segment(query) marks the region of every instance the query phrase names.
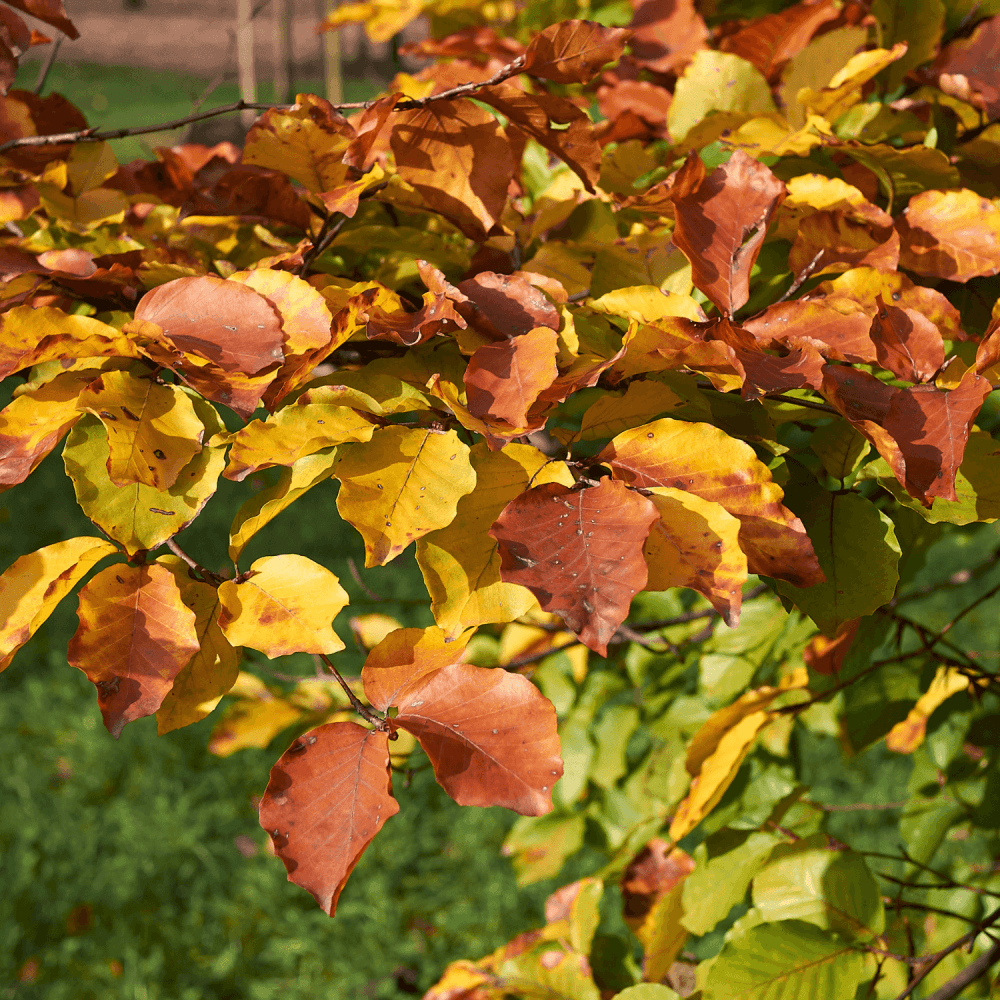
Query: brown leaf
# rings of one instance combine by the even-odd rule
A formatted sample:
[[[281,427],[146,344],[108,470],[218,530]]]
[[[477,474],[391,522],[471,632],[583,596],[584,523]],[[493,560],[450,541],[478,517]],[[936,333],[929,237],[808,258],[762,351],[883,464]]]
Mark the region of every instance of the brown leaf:
[[[483,271],[461,282],[458,288],[468,298],[468,303],[463,305],[462,311],[469,323],[476,331],[493,340],[505,339],[524,334],[537,327],[547,327],[557,331],[561,323],[560,312],[552,302],[534,283],[539,276],[524,272],[502,274],[490,271]]]
[[[54,93],[42,98],[27,90],[12,89],[0,103],[0,142],[35,135],[54,135],[86,129],[88,124],[83,114],[64,96]],[[35,174],[41,174],[49,162],[63,160],[68,157],[72,148],[70,144],[56,144],[44,146],[11,148],[3,152],[3,158],[7,163]]]
[[[79,38],[79,33],[67,16],[62,0],[8,0],[9,5],[18,9],[60,30],[72,40]]]
[[[107,730],[117,739],[126,723],[154,714],[173,685],[173,680],[200,648],[194,612],[184,605],[176,579],[166,567],[155,564],[139,566],[120,564],[109,567],[93,577],[79,593],[79,627],[70,642],[67,656],[70,664],[83,671],[98,689],[98,701]]]
[[[620,126],[613,131],[635,132],[635,135],[613,135],[607,130],[600,131],[601,144],[611,141],[625,141],[629,138],[663,138],[666,132],[667,114],[673,97],[667,89],[646,81],[622,79],[611,86],[600,87],[596,95],[600,111],[613,127]]]
[[[739,542],[747,557],[750,572],[776,577],[806,588],[825,579],[803,524],[782,504],[783,490],[773,481],[769,470],[759,461],[751,447],[711,425],[664,418],[621,433],[596,458],[610,466],[615,477],[639,488],[660,486],[685,490],[717,503],[741,520]]]
[[[451,219],[472,239],[482,240],[499,218],[505,204],[508,185],[517,167],[508,141],[491,113],[467,101],[436,101],[423,108],[400,113],[394,120],[391,142],[399,176],[419,192],[427,207]]]
[[[695,862],[687,853],[658,838],[654,838],[631,860],[622,875],[620,886],[622,892],[624,920],[635,930],[640,926],[658,898],[667,893],[682,882],[695,869]]]
[[[794,275],[817,275],[825,271],[844,271],[864,266],[886,271],[894,271],[898,265],[900,249],[899,235],[891,225],[878,225],[868,220],[853,218],[851,214],[841,211],[819,211],[805,217],[799,224],[796,236],[788,258],[789,267]]]
[[[1000,117],[1000,85],[997,78],[997,67],[1000,63],[1000,14],[979,22],[969,37],[952,40],[941,52],[930,69],[929,74],[936,79],[939,87],[946,92],[960,98],[986,113],[987,120],[993,121]]]
[[[630,44],[633,59],[645,68],[657,73],[675,73],[690,61],[696,51],[707,47],[709,31],[692,0],[633,0],[635,13],[630,26],[634,32]]]
[[[289,880],[309,891],[327,914],[333,916],[341,891],[361,855],[384,824],[400,808],[392,793],[387,733],[368,730],[352,722],[336,722],[319,727],[296,739],[271,770],[270,779],[259,808],[259,822],[271,837],[275,852],[286,866]]]
[[[558,352],[558,335],[548,327],[537,327],[524,335],[484,345],[478,348],[470,359],[464,380],[466,386],[469,412],[476,418],[503,421],[515,429],[528,424],[528,412],[543,390],[552,385],[558,374],[556,359]]]
[[[588,83],[606,63],[618,61],[631,34],[627,29],[605,27],[593,21],[579,20],[567,20],[549,26],[533,38],[525,52],[524,72],[558,83]]]
[[[313,216],[308,207],[286,176],[277,171],[241,164],[229,169],[210,187],[197,191],[181,204],[180,218],[192,215],[222,215],[255,216],[288,224],[304,231],[309,231]]]
[[[902,243],[900,266],[918,274],[964,282],[979,276],[990,276],[1000,272],[1000,209],[991,201],[967,189],[945,191],[928,190],[914,196],[897,223]]]
[[[945,356],[944,344],[939,329],[918,310],[901,308],[887,303],[879,296],[877,300],[880,309],[872,322],[871,337],[876,346],[879,363],[906,381],[927,383],[944,364]]]
[[[593,193],[600,176],[601,149],[596,140],[593,126],[588,115],[569,100],[544,93],[528,94],[507,82],[496,86],[484,88],[476,92],[476,99],[488,104],[509,119],[511,124],[565,162],[583,181],[588,192]]]
[[[766,354],[757,349],[736,348],[735,354],[745,373],[742,395],[744,399],[756,399],[767,393],[784,391],[789,389],[809,387],[818,390],[822,387],[824,359],[814,345],[807,343],[791,348],[783,358]]]
[[[344,155],[344,162],[359,170],[365,170],[369,165],[369,159],[373,147],[379,139],[383,128],[400,98],[400,94],[393,94],[377,100],[360,114],[356,120],[352,120],[355,134]]]
[[[693,282],[725,315],[730,316],[747,302],[749,295],[749,276],[762,244],[770,221],[785,195],[785,187],[767,167],[738,149],[726,164],[719,167],[704,179],[693,192],[673,194],[677,222],[672,239],[692,263]]]
[[[489,532],[497,541],[501,559],[502,580],[525,586],[533,592],[544,610],[559,615],[589,648],[605,657],[608,643],[627,616],[633,595],[643,590],[649,576],[642,549],[652,525],[660,518],[656,506],[647,498],[611,480],[603,479],[598,486],[575,490],[553,483],[532,488],[507,505]]]
[[[253,375],[283,361],[281,320],[277,311],[264,297],[243,284],[204,275],[176,279],[154,288],[139,301],[135,314],[135,320],[156,324],[178,349],[211,360],[224,371]]]
[[[485,669],[461,662],[439,669],[405,688],[395,723],[417,737],[432,763],[437,781],[460,805],[503,806],[525,815],[540,816],[552,810],[551,789],[563,772],[554,706],[524,677],[501,669]]]
[[[722,51],[734,53],[755,65],[772,85],[778,83],[785,64],[808,44],[820,27],[839,16],[838,5],[832,0],[804,0],[784,10],[751,20],[744,27],[722,39],[718,46]]]
[[[872,317],[866,309],[854,300],[843,296],[828,296],[821,300],[805,299],[775,304],[757,316],[745,321],[743,326],[755,336],[762,347],[773,348],[794,343],[812,343],[827,359],[860,363],[874,363],[877,359],[877,352],[870,335]]]
[[[368,338],[394,341],[405,346],[414,346],[428,340],[439,333],[466,328],[466,321],[458,307],[467,301],[465,295],[445,280],[443,274],[422,261],[417,261],[417,268],[430,290],[423,295],[423,307],[415,312],[395,311],[389,312],[377,304],[367,308],[363,303],[366,296],[376,301],[381,289],[371,289],[357,297],[363,304],[358,313],[367,319],[366,329]]]

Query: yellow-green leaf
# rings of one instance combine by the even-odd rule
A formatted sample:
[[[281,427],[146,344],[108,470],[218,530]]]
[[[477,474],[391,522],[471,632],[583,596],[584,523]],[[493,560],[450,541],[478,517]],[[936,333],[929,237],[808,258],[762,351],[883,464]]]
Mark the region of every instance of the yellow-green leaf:
[[[901,42],[893,46],[891,50],[881,48],[858,53],[833,75],[828,84],[819,91],[803,87],[797,94],[798,103],[824,116],[832,123],[861,99],[863,85],[887,67],[904,56],[907,50],[906,42]]]
[[[97,562],[119,550],[111,543],[97,537],[81,536],[58,542],[21,557],[0,576],[0,671],[5,670],[18,650],[50,616],[56,606]]]
[[[232,646],[250,646],[272,657],[299,652],[331,654],[343,650],[344,644],[332,629],[331,621],[350,601],[333,572],[303,556],[287,554],[258,559],[251,566],[249,578],[243,582],[225,581],[219,588],[220,611],[219,626]]]
[[[342,483],[337,502],[339,513],[363,535],[366,549],[366,567],[383,565],[396,557],[413,541],[453,522],[458,501],[476,487],[476,474],[469,460],[470,450],[453,430],[442,433],[429,428],[423,429],[390,426],[377,429],[368,444],[348,444],[339,448],[334,474]]]
[[[459,500],[454,520],[445,527],[426,535],[417,542],[417,559],[431,598],[431,608],[436,622],[452,638],[471,625],[512,622],[536,605],[535,597],[525,587],[501,581],[497,543],[487,532],[508,502],[532,486],[554,481],[569,486],[575,481],[564,463],[551,461],[539,450],[529,445],[509,444],[500,451],[491,452],[484,443],[476,443],[469,456],[476,475],[477,488]]]

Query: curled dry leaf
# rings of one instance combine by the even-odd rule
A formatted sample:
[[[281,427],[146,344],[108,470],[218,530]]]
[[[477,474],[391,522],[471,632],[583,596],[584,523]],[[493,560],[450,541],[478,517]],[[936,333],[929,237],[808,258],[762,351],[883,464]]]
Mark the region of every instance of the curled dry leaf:
[[[542,815],[552,810],[551,789],[563,772],[554,706],[524,677],[499,668],[489,669],[458,662],[422,676],[397,696],[400,703],[395,723],[415,735],[433,764],[436,779],[454,800],[462,805],[490,806],[498,804],[527,816]]]
[[[266,298],[239,281],[226,281],[207,274],[195,277],[183,277],[158,286],[143,297],[136,307],[135,321],[155,324],[178,349],[210,360],[227,373],[238,372],[251,376],[283,362],[281,315]]]
[[[709,424],[684,422],[665,418],[621,433],[598,455],[598,460],[609,464],[615,477],[641,489],[660,486],[684,490],[721,505],[741,521],[739,544],[747,555],[750,572],[776,577],[806,588],[824,579],[811,543],[800,520],[782,505],[783,490],[773,481],[769,470],[757,459],[751,447]]]
[[[365,849],[384,824],[400,808],[392,793],[387,733],[368,730],[352,722],[336,722],[319,727],[296,739],[274,766],[259,809],[260,824],[271,837],[276,853],[286,866],[289,880],[309,891],[327,914],[333,916],[342,889]]]
[[[606,63],[618,61],[632,32],[625,29],[605,27],[593,21],[577,20],[566,20],[550,26],[534,37],[525,51],[523,70],[529,74],[559,83],[588,83]]]
[[[116,739],[127,723],[156,713],[178,675],[200,648],[195,612],[184,605],[175,576],[164,566],[155,563],[141,566],[118,564],[100,572],[79,592],[79,626],[68,647],[68,662],[84,672],[97,688],[98,700],[106,728]]]
[[[259,559],[252,564],[249,577],[244,582],[226,581],[219,586],[219,627],[233,646],[249,646],[272,658],[297,652],[330,654],[342,650],[345,646],[331,627],[332,620],[350,601],[334,573],[304,556],[287,554]]]
[[[559,615],[589,648],[605,656],[608,643],[627,616],[633,595],[645,588],[648,571],[641,551],[652,526],[660,515],[651,500],[610,479],[603,479],[598,486],[575,490],[553,483],[532,488],[506,506],[489,532],[499,543],[502,579],[530,588],[544,610]]]

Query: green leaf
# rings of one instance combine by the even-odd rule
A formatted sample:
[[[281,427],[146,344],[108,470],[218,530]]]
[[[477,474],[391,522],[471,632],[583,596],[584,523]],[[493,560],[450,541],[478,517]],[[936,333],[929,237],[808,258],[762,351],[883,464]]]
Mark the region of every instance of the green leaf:
[[[705,1000],[853,1000],[858,985],[866,975],[865,956],[851,945],[808,923],[797,919],[759,925],[725,946],[710,970],[704,993]]]
[[[817,488],[805,509],[797,509],[808,531],[821,566],[826,576],[826,582],[805,589],[780,581],[776,589],[811,617],[822,631],[832,637],[845,622],[870,614],[892,599],[898,579],[897,568],[900,552],[891,519],[866,499],[854,493],[832,494]]]
[[[885,736],[895,724],[904,720],[921,692],[916,671],[899,664],[889,663],[851,685],[845,690],[844,717],[845,734],[852,749],[857,752]]]
[[[831,850],[825,833],[775,848],[766,867],[753,881],[753,902],[766,922],[801,919],[849,938],[868,938],[884,929],[885,917],[878,886],[864,859],[852,851]]]
[[[907,804],[900,822],[900,829],[907,851],[914,860],[921,864],[930,864],[934,856],[952,825],[964,816],[966,812],[960,804],[950,797],[942,795],[931,799],[915,798]]]
[[[709,857],[709,848],[712,842],[724,836],[724,830],[720,834],[701,844],[694,852],[697,867],[685,881],[683,893],[684,913],[682,924],[694,935],[705,935],[725,918],[733,907],[742,902],[754,876],[760,869],[773,849],[783,841],[777,835],[766,832],[754,832],[745,838],[740,837],[738,846],[715,856]],[[725,840],[734,837],[731,832]]]
[[[869,451],[869,442],[849,423],[840,417],[829,424],[817,428],[813,433],[809,443],[810,448],[820,459],[827,473],[835,479],[844,480],[856,469],[862,458]]]
[[[586,723],[574,715],[561,726],[559,732],[562,756],[564,763],[564,772],[553,788],[553,799],[565,807],[571,806],[582,794],[586,785],[594,753],[594,745],[590,737]]]
[[[890,49],[896,42],[905,41],[908,45],[908,51],[883,72],[887,90],[891,93],[898,88],[909,71],[934,58],[942,37],[945,21],[945,6],[942,0],[874,0],[870,13],[879,21],[880,35],[878,45]]]
[[[507,990],[519,996],[549,1000],[600,1000],[600,992],[591,976],[589,963],[585,955],[547,945],[500,963],[497,974]]]
[[[520,817],[514,824],[504,842],[501,854],[511,857],[519,886],[525,886],[554,877],[561,871],[566,860],[582,846],[585,822],[583,815],[550,815],[542,817]]]
[[[613,706],[605,710],[600,720],[593,728],[593,738],[596,744],[596,750],[590,769],[590,779],[603,788],[610,788],[627,773],[625,753],[629,740],[639,723],[639,710],[633,706]]]
[[[643,983],[627,988],[614,996],[611,1000],[680,1000],[679,995],[672,989],[659,983]]]

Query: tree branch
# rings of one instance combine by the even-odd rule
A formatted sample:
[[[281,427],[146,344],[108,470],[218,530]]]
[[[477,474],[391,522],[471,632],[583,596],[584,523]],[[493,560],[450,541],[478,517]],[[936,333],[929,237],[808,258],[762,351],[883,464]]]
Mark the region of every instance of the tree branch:
[[[359,700],[344,678],[325,654],[318,654],[329,671],[338,682],[347,695],[355,711],[369,722],[375,725],[378,730],[387,731],[388,727],[385,719],[375,714]]]
[[[937,990],[927,996],[924,1000],[950,1000],[957,995],[968,985],[985,973],[991,965],[1000,960],[1000,942],[996,944]]]

